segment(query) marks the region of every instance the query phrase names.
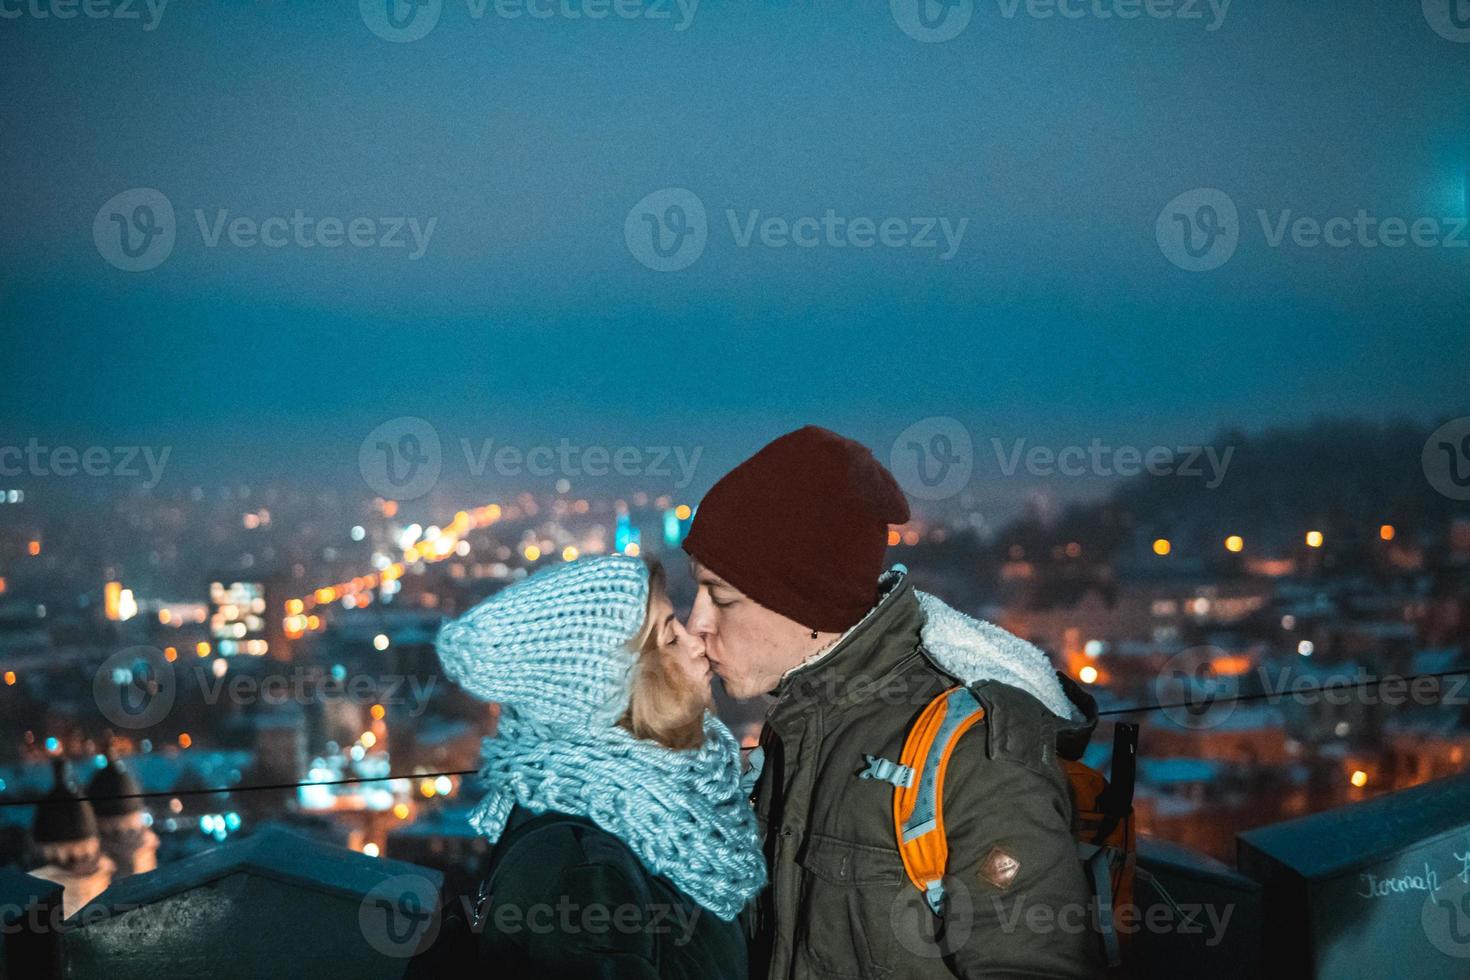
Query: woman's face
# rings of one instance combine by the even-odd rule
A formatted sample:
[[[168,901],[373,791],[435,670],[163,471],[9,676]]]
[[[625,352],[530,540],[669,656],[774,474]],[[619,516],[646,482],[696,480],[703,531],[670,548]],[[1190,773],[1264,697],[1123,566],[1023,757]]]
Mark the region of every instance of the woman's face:
[[[650,614],[655,625],[655,636],[659,652],[673,669],[673,673],[693,692],[697,692],[703,704],[710,704],[712,673],[703,640],[687,631],[674,614],[672,604],[667,596],[661,594],[653,597],[650,604]]]

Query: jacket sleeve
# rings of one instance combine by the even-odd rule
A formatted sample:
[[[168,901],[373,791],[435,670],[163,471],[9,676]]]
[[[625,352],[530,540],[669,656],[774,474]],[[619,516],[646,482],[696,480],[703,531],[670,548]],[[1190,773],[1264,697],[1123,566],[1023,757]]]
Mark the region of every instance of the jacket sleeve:
[[[509,863],[499,874],[482,929],[482,963],[496,976],[527,976],[572,980],[658,980],[656,938],[642,918],[647,914],[648,899],[616,864],[587,860],[567,834],[567,843],[543,841],[508,858]]]
[[[946,774],[943,805],[949,851],[944,923],[946,960],[952,974],[966,978],[1094,978],[1102,975],[1100,948],[1092,924],[1091,893],[1079,861],[1072,831],[1072,806],[1065,776],[1046,746],[1052,731],[1039,725],[1020,731],[990,726],[996,715],[992,715],[957,742]]]

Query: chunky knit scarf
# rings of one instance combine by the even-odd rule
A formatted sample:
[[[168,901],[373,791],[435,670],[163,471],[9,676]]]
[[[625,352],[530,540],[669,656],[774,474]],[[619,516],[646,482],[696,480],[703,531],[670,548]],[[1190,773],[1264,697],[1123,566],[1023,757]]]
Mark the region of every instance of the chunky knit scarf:
[[[481,778],[489,791],[470,816],[470,823],[493,842],[500,838],[513,805],[520,804],[535,813],[554,811],[585,817],[625,843],[651,872],[672,882],[680,891],[723,920],[731,921],[766,882],[766,870],[752,811],[740,787],[739,747],[728,729],[710,713],[705,716],[703,746],[690,750],[674,750],[635,737],[623,728],[552,727],[520,716],[508,706],[502,713],[496,737],[485,740]]]

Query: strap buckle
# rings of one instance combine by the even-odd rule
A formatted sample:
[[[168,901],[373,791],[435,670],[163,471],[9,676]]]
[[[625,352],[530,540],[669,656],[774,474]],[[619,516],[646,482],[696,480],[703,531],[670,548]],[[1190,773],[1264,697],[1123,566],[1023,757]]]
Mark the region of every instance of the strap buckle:
[[[860,779],[874,779],[886,782],[898,788],[906,788],[913,785],[915,772],[912,767],[870,755],[864,755],[868,767],[858,775]]]

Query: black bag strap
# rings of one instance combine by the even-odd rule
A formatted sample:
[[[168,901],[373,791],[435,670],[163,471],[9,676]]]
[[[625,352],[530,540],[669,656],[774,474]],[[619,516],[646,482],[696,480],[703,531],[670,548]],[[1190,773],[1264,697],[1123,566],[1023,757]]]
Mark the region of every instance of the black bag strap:
[[[1131,814],[1136,780],[1136,762],[1139,728],[1136,723],[1118,722],[1114,728],[1114,741],[1110,777],[1107,786],[1097,799],[1097,808],[1106,816],[1099,824],[1093,843],[1100,844],[1108,837],[1122,820]]]

